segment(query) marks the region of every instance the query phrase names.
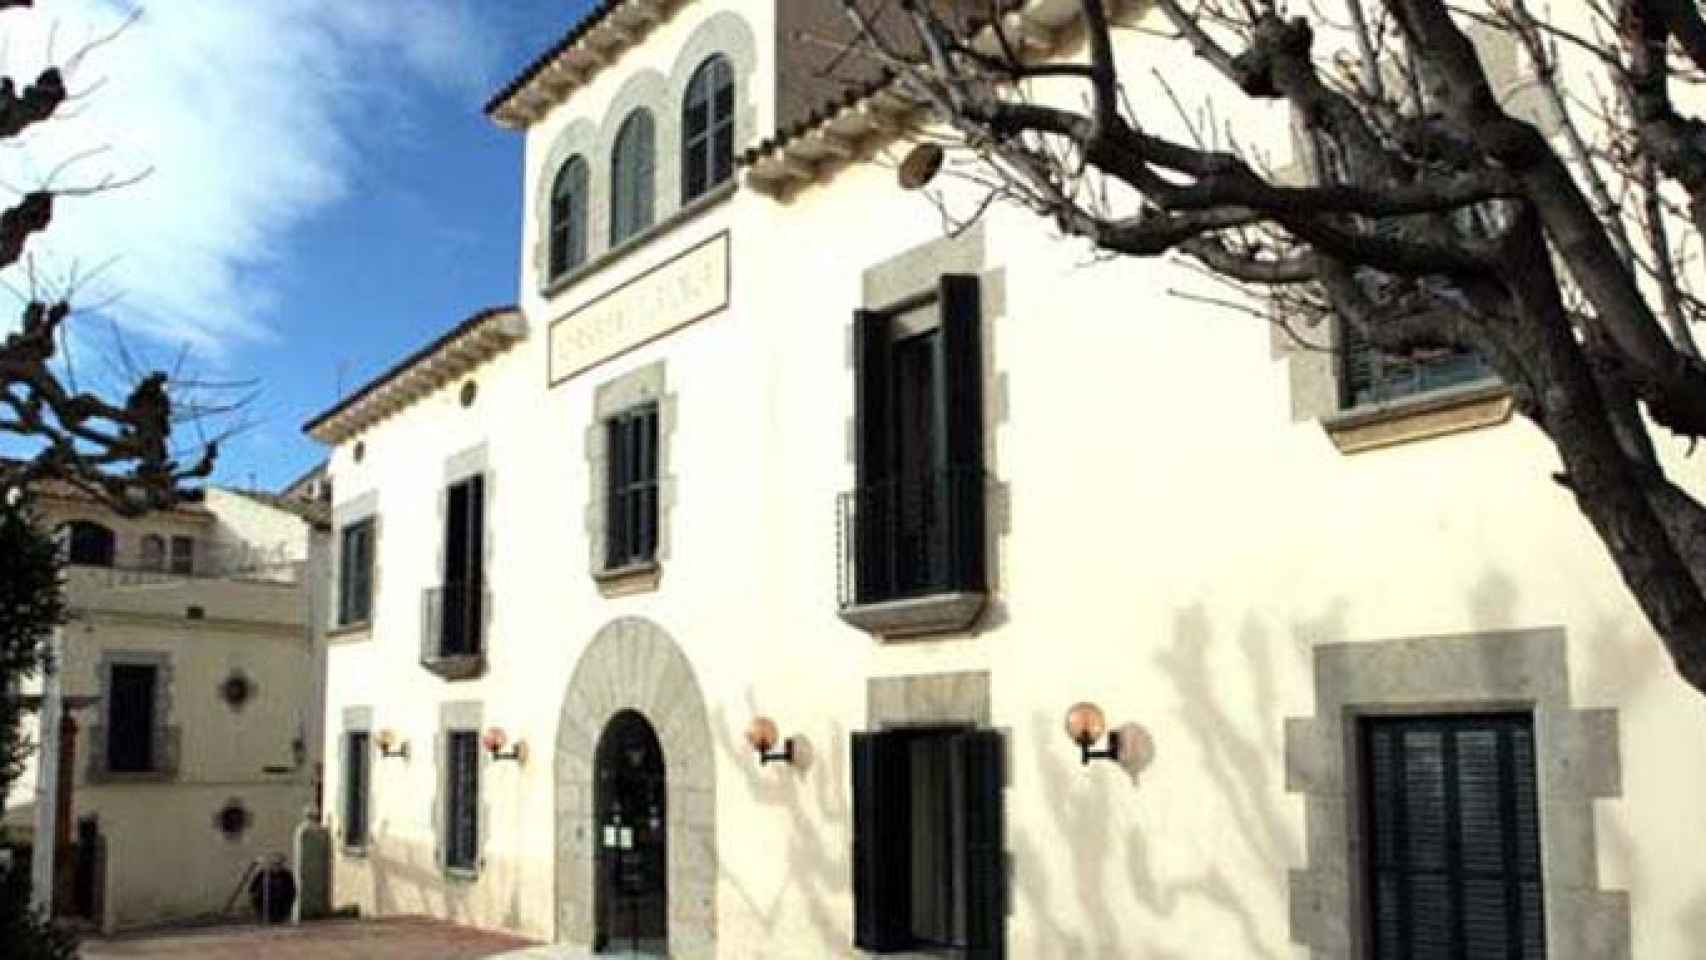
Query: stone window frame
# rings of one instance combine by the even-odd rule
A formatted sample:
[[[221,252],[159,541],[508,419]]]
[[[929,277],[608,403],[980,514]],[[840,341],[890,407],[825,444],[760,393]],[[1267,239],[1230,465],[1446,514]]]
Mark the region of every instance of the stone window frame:
[[[436,493],[436,513],[434,565],[428,579],[431,584],[441,587],[446,561],[446,536],[450,490],[452,486],[476,476],[482,476],[481,570],[483,591],[481,596],[480,650],[471,656],[441,657],[430,661],[424,654],[428,640],[425,636],[426,620],[421,621],[423,664],[446,680],[464,680],[482,676],[489,658],[493,637],[495,592],[489,588],[494,572],[496,532],[492,521],[495,515],[494,504],[497,493],[496,472],[492,467],[489,443],[483,442],[447,457],[444,463],[441,482]]]
[[[493,761],[490,755],[479,742],[483,730],[484,706],[482,700],[446,701],[439,705],[439,717],[433,745],[434,775],[434,794],[432,800],[433,861],[442,876],[451,881],[473,883],[479,880],[487,864],[487,842],[491,834],[491,805],[487,787],[488,769]],[[447,838],[451,792],[449,788],[449,742],[451,733],[473,733],[477,744],[477,765],[476,856],[474,869],[449,865]]]
[[[863,271],[861,278],[861,307],[879,309],[933,292],[944,274],[966,274],[979,278],[981,318],[979,370],[983,379],[984,422],[982,463],[990,481],[985,493],[985,593],[954,592],[919,598],[842,608],[837,612],[843,621],[883,641],[928,637],[975,635],[981,623],[1001,622],[1002,547],[1010,530],[1010,483],[1000,479],[997,432],[1008,421],[1006,371],[998,367],[1000,322],[1007,314],[1006,269],[988,265],[986,224],[981,219],[959,234],[941,236],[913,247]],[[844,364],[847,374],[849,412],[844,424],[845,460],[849,477],[858,476],[858,410],[852,402],[857,371],[855,322],[851,310],[843,332]],[[911,328],[914,333],[929,327],[925,323]]]
[[[373,829],[375,806],[374,772],[379,768],[372,753],[376,748],[372,706],[360,705],[343,707],[341,732],[339,738],[339,761],[337,773],[335,816],[338,823],[338,848],[343,855],[352,858],[365,858],[374,845]],[[346,842],[344,817],[346,812],[345,793],[347,786],[344,779],[349,769],[350,734],[368,734],[368,775],[366,787],[366,829],[362,844],[352,845]]]
[[[174,707],[175,673],[172,654],[164,651],[122,650],[109,649],[102,652],[96,667],[99,700],[102,704],[99,723],[90,725],[86,779],[90,784],[172,782],[179,777],[182,752],[182,728],[171,722]],[[113,669],[117,666],[148,666],[156,668],[153,728],[164,735],[153,744],[156,750],[155,770],[120,772],[108,769],[108,741],[110,697]]]
[[[379,506],[379,491],[373,490],[333,506],[334,549],[330,551],[330,561],[327,565],[330,581],[332,602],[327,605],[327,638],[331,640],[344,639],[357,640],[370,638],[373,625],[377,621],[382,583],[381,545],[383,538],[383,521]],[[348,624],[340,623],[343,560],[342,538],[344,529],[364,521],[372,521],[372,558],[370,578],[368,619]]]
[[[1533,715],[1547,952],[1555,960],[1630,957],[1632,947],[1628,894],[1599,890],[1594,800],[1622,795],[1617,710],[1571,707],[1565,630],[1553,627],[1418,638],[1321,644],[1314,648],[1315,715],[1285,719],[1286,790],[1305,797],[1307,866],[1289,874],[1291,941],[1309,948],[1314,959],[1366,956],[1368,930],[1365,845],[1357,729],[1359,717],[1528,711]]]
[[[610,598],[657,590],[664,565],[672,553],[671,517],[678,499],[674,471],[674,438],[678,425],[679,397],[668,389],[666,360],[660,359],[608,380],[594,389],[593,418],[585,433],[584,451],[588,469],[588,499],[585,509],[585,527],[589,549],[589,571],[601,595]],[[613,417],[648,404],[657,404],[658,500],[656,546],[651,561],[614,568],[606,567],[608,527],[607,502],[610,462],[607,422]]]

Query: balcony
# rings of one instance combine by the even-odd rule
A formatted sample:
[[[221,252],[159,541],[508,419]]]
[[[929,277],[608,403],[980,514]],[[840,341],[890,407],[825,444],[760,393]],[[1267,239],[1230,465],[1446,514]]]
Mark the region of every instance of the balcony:
[[[838,496],[838,605],[842,620],[886,639],[965,630],[975,622],[987,599],[985,568],[985,508],[988,479],[980,467],[951,467],[861,487]]]
[[[423,600],[421,664],[428,670],[448,680],[468,679],[479,675],[484,669],[484,638],[487,614],[490,608],[489,595],[482,584],[447,584],[424,591]]]

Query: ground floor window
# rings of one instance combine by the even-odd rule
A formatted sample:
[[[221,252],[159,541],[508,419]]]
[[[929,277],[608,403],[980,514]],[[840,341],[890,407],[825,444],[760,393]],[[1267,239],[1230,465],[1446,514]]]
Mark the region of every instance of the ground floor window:
[[[363,731],[346,734],[344,789],[344,844],[346,848],[359,850],[367,846],[367,821],[370,761],[370,733]]]
[[[1364,797],[1368,828],[1368,872],[1373,956],[1379,960],[1419,960],[1436,957],[1457,960],[1537,960],[1546,956],[1532,716],[1525,714],[1370,718],[1361,720]]]
[[[445,857],[446,866],[455,870],[474,871],[478,868],[479,746],[477,731],[450,731],[447,740],[447,785]]]
[[[998,732],[961,729],[901,730],[853,734],[855,946],[879,953],[926,949],[952,949],[974,958],[1002,957],[1004,908],[1003,884],[1001,743]]]

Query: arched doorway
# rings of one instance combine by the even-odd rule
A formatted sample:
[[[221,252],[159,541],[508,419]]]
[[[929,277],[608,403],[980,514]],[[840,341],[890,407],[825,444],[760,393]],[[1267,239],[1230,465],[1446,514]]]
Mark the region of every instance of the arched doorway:
[[[704,699],[691,662],[662,626],[642,617],[624,617],[605,624],[583,651],[568,682],[559,719],[555,755],[557,941],[590,947],[605,929],[602,896],[603,833],[600,758],[609,743],[620,742],[621,714],[632,713],[642,720],[657,746],[655,755],[662,768],[659,818],[668,833],[659,850],[666,945],[672,956],[716,956],[718,866],[714,743]],[[626,951],[628,945],[611,939],[610,949]]]
[[[595,762],[595,861],[597,930],[594,949],[627,950],[660,956],[666,955],[668,919],[666,774],[662,750],[652,725],[636,710],[621,710],[610,719],[599,738]]]

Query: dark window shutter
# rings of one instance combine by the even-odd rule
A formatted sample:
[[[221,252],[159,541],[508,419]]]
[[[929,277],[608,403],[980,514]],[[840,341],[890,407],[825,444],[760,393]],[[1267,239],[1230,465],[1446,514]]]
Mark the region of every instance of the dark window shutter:
[[[477,865],[478,835],[478,783],[479,747],[477,734],[470,731],[456,731],[449,735],[448,791],[446,861],[449,866],[464,869],[474,869]]]
[[[910,863],[908,764],[904,739],[894,734],[853,732],[851,739],[853,786],[853,841],[854,945],[863,950],[882,952],[906,949],[909,945]]]
[[[956,749],[962,754],[957,766],[964,779],[961,790],[965,836],[964,859],[967,957],[973,960],[999,960],[1004,956],[1005,877],[1003,818],[1003,751],[1000,733],[981,729],[955,737]]]
[[[464,606],[466,631],[465,652],[471,654],[480,653],[482,646],[484,588],[483,576],[485,525],[484,479],[482,474],[467,481],[469,488],[469,523],[466,598]]]
[[[344,842],[347,847],[365,847],[367,836],[367,806],[370,750],[369,733],[355,732],[346,737],[345,774],[346,791]]]
[[[154,739],[157,668],[150,665],[117,664],[111,667],[108,695],[107,766],[111,772],[145,772],[155,770]]]
[[[1540,960],[1545,954],[1531,720],[1520,714],[1364,720],[1364,755],[1368,796],[1374,953],[1377,960],[1440,957]]]
[[[856,451],[856,490],[854,496],[854,541],[855,601],[866,602],[887,597],[891,591],[890,541],[894,475],[889,457],[891,409],[890,359],[893,325],[890,316],[874,311],[858,310],[854,317]]]
[[[975,276],[951,274],[941,277],[940,290],[942,373],[938,388],[943,413],[944,441],[941,445],[947,460],[944,484],[950,509],[949,569],[952,587],[979,591],[985,587],[985,492],[983,467],[982,322],[979,283]]]

